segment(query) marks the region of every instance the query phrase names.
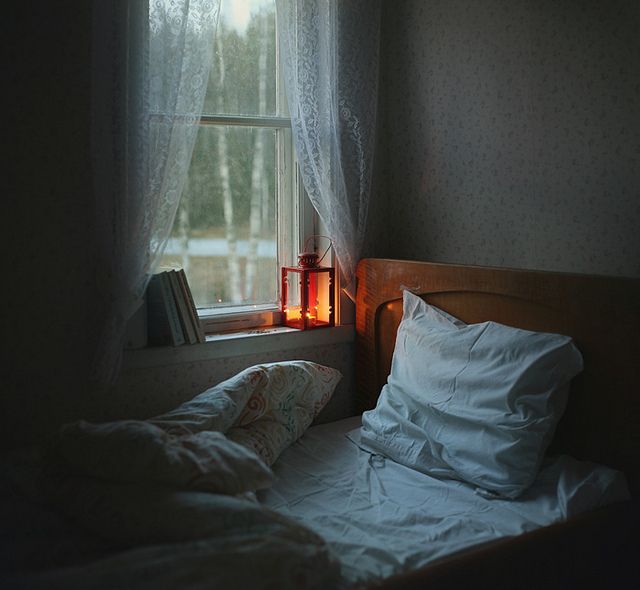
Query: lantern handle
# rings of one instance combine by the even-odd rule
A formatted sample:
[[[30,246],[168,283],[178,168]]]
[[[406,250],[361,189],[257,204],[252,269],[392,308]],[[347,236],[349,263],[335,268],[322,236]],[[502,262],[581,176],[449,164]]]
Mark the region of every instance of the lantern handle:
[[[331,247],[333,246],[333,242],[331,238],[325,235],[313,234],[306,239],[304,243],[304,252],[308,252],[307,247],[310,240],[317,237],[324,238],[329,240],[329,245],[323,254],[318,261],[317,264],[320,264],[328,252]]]

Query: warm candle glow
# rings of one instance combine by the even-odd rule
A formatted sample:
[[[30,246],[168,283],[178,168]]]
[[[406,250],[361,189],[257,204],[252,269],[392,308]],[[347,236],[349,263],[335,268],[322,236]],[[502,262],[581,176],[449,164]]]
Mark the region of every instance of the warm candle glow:
[[[328,321],[329,315],[329,306],[327,305],[318,305],[315,309],[315,316],[320,320],[324,321]]]
[[[297,320],[301,318],[301,307],[297,306],[293,306],[286,309],[285,310],[286,320]]]
[[[282,301],[283,323],[290,327],[304,330],[332,326],[334,325],[334,295],[333,291],[334,269],[322,267],[282,267]]]

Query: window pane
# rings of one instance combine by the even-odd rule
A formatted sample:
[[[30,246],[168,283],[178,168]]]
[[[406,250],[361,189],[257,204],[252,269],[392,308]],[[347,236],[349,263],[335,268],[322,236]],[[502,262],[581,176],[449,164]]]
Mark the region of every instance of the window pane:
[[[204,107],[205,114],[249,115],[277,115],[276,88],[276,47],[275,24],[275,0],[223,0],[221,10],[210,77]]]
[[[278,293],[277,275],[276,202],[276,141],[278,129],[202,125],[199,130],[187,182],[162,264],[181,266],[185,269],[197,306],[201,308],[243,304],[277,303]]]

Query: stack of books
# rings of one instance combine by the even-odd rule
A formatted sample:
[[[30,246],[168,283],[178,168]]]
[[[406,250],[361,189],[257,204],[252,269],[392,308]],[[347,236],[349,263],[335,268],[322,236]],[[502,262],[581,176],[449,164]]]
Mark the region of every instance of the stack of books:
[[[183,344],[203,343],[205,338],[187,279],[183,269],[171,269],[154,274],[151,278],[147,290],[147,311],[148,341],[150,345],[168,345],[179,346]]]

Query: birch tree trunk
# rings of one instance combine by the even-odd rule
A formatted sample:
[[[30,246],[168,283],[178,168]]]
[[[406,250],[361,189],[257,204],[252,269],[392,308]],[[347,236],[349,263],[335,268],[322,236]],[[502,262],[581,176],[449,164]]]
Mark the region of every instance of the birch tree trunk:
[[[237,232],[234,217],[233,196],[231,188],[226,128],[222,127],[218,129],[218,154],[219,168],[223,197],[223,205],[228,252],[227,257],[227,276],[230,292],[230,298],[233,303],[238,303],[242,301],[242,295],[240,267],[237,251],[238,247]],[[217,34],[216,38],[219,60],[219,84],[220,92],[218,96],[218,112],[224,112],[224,96],[223,92],[225,80],[225,67],[222,40],[222,34]]]
[[[264,137],[267,129],[255,129],[254,144],[252,167],[248,254],[247,252],[245,286],[247,299],[255,301],[258,295],[257,288],[258,250],[262,227],[262,216],[263,202],[267,197],[264,188]],[[258,113],[264,116],[266,109],[266,71],[267,59],[266,50],[267,20],[263,15],[261,24],[258,83]]]

